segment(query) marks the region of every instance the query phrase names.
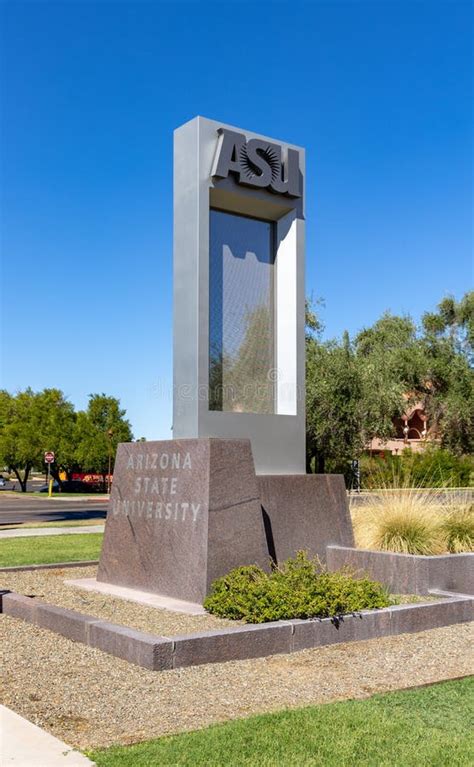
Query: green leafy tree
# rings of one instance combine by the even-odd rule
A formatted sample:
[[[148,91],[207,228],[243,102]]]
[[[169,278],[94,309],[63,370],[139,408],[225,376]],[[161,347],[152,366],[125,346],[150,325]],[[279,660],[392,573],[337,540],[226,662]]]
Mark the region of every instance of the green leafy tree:
[[[55,454],[55,461],[50,468],[52,476],[61,484],[60,471],[64,470],[69,478],[75,465],[74,429],[76,416],[73,405],[66,399],[61,391],[56,389],[46,389],[37,394],[37,409],[40,415],[40,420],[37,426],[38,432],[41,436],[42,443],[45,447],[41,455],[41,463],[44,468],[43,457],[44,450],[52,450]]]
[[[75,452],[76,459],[84,471],[101,474],[105,490],[110,463],[112,472],[118,443],[132,441],[133,437],[129,421],[125,417],[126,411],[120,407],[120,401],[116,398],[100,394],[90,395],[87,411],[78,411],[75,432],[76,447]]]
[[[451,348],[466,359],[471,368],[474,364],[474,291],[469,291],[458,303],[452,296],[448,296],[439,303],[436,312],[427,312],[423,315],[422,322],[426,336],[430,339],[449,340]]]
[[[306,308],[306,413],[307,435],[307,469],[322,472],[329,470],[349,474],[349,462],[360,455],[368,441],[375,436],[385,439],[392,435],[394,417],[400,414],[406,404],[404,394],[414,382],[414,375],[410,369],[415,339],[415,328],[411,320],[386,314],[373,327],[362,331],[352,343],[347,331],[341,340],[321,341],[322,324],[309,301]]]
[[[458,303],[451,297],[445,298],[438,306],[437,312],[424,314],[422,319],[423,329],[422,343],[427,362],[428,371],[422,393],[426,410],[443,446],[458,454],[474,453],[474,291],[470,291]]]
[[[361,331],[355,338],[354,346],[362,381],[363,430],[364,444],[373,438],[387,439],[394,435],[393,419],[401,415],[411,403],[417,401],[421,383],[425,379],[427,372],[427,365],[423,350],[417,337],[416,327],[410,317],[401,317],[385,313],[372,327]]]
[[[341,345],[337,341],[321,342],[318,332],[314,334],[310,324],[308,328],[306,346],[306,393],[307,471],[347,471],[349,460],[359,454],[363,447],[362,416],[362,381],[357,361],[347,333]]]
[[[349,459],[359,456],[373,437],[386,440],[394,435],[394,419],[402,415],[411,404],[422,401],[442,447],[460,455],[474,453],[474,293],[468,293],[458,302],[451,298],[443,299],[436,312],[425,314],[420,331],[409,316],[401,317],[385,313],[372,327],[362,330],[352,342],[345,333],[342,340],[321,341],[321,321],[308,301],[306,316],[306,362],[307,469],[347,471]]]
[[[0,392],[0,460],[16,475],[23,493],[27,488],[27,483],[32,467],[44,467],[44,451],[51,450],[55,452],[56,461],[53,473],[57,476],[59,466],[68,466],[73,460],[74,447],[72,439],[75,419],[73,406],[58,389],[46,389],[36,394],[29,388],[22,392],[12,395],[5,391]]]

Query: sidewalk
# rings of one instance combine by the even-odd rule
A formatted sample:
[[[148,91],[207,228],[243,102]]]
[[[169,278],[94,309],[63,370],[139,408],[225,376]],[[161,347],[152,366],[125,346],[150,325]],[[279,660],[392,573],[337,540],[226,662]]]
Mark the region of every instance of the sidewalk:
[[[61,527],[39,528],[24,528],[0,530],[0,539],[9,538],[14,538],[59,535],[65,535],[89,533],[100,533],[104,532],[105,524],[98,524],[96,525],[88,525],[73,527]]]
[[[61,741],[4,706],[0,706],[0,764],[4,767],[12,765],[16,767],[94,767],[94,763],[82,754]]]

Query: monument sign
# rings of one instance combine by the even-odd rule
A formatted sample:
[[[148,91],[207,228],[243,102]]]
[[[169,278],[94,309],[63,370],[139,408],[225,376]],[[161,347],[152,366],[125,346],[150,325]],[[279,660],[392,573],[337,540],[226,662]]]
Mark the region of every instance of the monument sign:
[[[353,545],[343,477],[305,475],[305,384],[304,199],[305,156],[302,148],[199,117],[175,131],[174,156],[174,409],[173,440],[119,445],[97,581],[120,586],[197,603],[204,599],[213,580],[239,565],[257,564],[264,568],[305,548],[324,559],[326,543]]]
[[[191,602],[202,602],[213,580],[231,569],[244,563],[255,563],[268,567],[268,555],[253,461],[248,440],[192,439],[190,440],[129,443],[119,445],[114,470],[114,479],[98,576],[99,581],[162,594]]]
[[[175,131],[174,156],[174,391],[173,435],[176,439],[196,437],[250,438],[257,474],[305,474],[304,332],[305,314],[304,265],[304,184],[305,154],[302,148],[199,117],[185,124]]]

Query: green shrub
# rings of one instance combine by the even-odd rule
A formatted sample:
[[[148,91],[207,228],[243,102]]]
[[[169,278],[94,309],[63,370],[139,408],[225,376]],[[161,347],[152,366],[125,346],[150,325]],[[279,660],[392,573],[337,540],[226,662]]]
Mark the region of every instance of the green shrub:
[[[204,607],[211,613],[220,617],[241,620],[247,623],[259,623],[287,619],[321,617],[331,617],[367,609],[387,607],[394,602],[382,584],[365,579],[357,579],[347,570],[328,572],[323,569],[317,560],[310,560],[305,552],[298,552],[296,558],[287,560],[280,568],[275,568],[269,575],[257,566],[240,567],[233,570],[227,575],[216,580],[212,585],[210,595],[204,600]]]
[[[453,510],[448,515],[441,525],[442,529],[445,534],[447,542],[447,548],[450,553],[474,552],[474,503],[469,506]]]
[[[361,482],[363,489],[369,489],[411,487],[472,487],[474,483],[474,455],[458,456],[447,450],[429,446],[424,452],[415,453],[409,448],[404,449],[400,455],[394,456],[388,453],[384,456],[370,457],[365,455],[360,458]]]

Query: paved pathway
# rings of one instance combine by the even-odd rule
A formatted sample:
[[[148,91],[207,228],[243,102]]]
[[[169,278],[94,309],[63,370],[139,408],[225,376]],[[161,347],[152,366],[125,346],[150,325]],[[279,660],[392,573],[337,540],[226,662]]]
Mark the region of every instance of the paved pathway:
[[[100,533],[104,531],[105,525],[101,524],[96,525],[88,525],[72,527],[29,528],[24,528],[0,530],[0,539],[7,538],[34,537],[39,536],[64,535],[91,533]]]
[[[12,765],[16,767],[95,767],[93,763],[86,757],[63,742],[17,714],[13,711],[0,705],[0,764],[4,767]]]
[[[12,493],[6,494],[0,491],[0,525],[9,525],[27,522],[57,522],[64,521],[105,519],[108,505],[108,497],[93,495],[91,498],[64,497],[59,496],[50,498],[37,494],[26,495],[18,493]]]

